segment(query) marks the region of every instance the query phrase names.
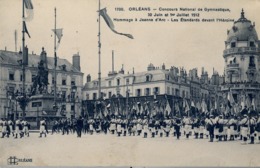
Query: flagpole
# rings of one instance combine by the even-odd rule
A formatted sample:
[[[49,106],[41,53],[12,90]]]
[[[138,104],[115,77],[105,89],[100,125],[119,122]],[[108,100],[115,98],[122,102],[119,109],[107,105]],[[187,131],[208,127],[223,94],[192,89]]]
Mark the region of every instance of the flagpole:
[[[100,22],[101,24],[100,19],[100,0],[99,1],[99,8],[98,13],[99,11],[98,20],[98,57],[99,55],[98,62],[98,98],[101,98],[101,27]]]
[[[55,109],[57,108],[56,101],[57,91],[56,84],[57,86],[56,79],[57,81],[56,71],[57,63],[57,59],[56,48],[57,50],[56,43],[56,6],[54,9],[55,22],[54,25],[54,105]]]
[[[25,59],[24,61],[25,57],[25,34],[24,36],[25,32],[25,22],[24,20],[25,16],[24,12],[25,14],[24,9],[24,0],[22,0],[22,14],[23,22],[22,27],[23,25],[22,30],[22,52],[23,56],[22,65],[22,94],[25,99]],[[22,107],[23,119],[25,119],[25,109],[23,108]]]

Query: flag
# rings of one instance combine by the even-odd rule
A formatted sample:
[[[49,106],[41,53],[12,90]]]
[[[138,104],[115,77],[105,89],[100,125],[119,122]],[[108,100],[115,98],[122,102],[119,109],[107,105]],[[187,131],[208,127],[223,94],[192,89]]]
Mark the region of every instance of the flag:
[[[130,34],[121,33],[117,32],[114,28],[114,25],[110,17],[108,16],[106,8],[104,8],[100,10],[99,13],[103,18],[110,29],[115,33],[121,35],[123,35],[131,39],[133,39],[133,36]]]
[[[252,101],[253,110],[256,110],[256,105],[255,98],[253,98]]]
[[[201,105],[199,101],[196,103],[196,107],[198,110],[199,112],[201,109]]]
[[[140,114],[143,114],[144,112],[142,104],[140,104]]]
[[[52,30],[56,36],[57,36],[58,40],[56,48],[56,50],[59,48],[60,42],[63,35],[62,31],[64,30],[61,28],[60,29],[56,29],[56,32],[55,29],[52,29]]]
[[[201,104],[202,109],[202,113],[205,113],[207,110],[207,105],[204,99],[203,100]]]
[[[251,107],[251,101],[248,95],[246,98],[246,104],[244,104],[248,107],[247,108]]]
[[[165,113],[167,117],[170,113],[171,111],[171,108],[168,101],[167,102],[167,106],[166,104]]]
[[[231,92],[232,91],[228,92],[228,97],[227,95],[228,103],[229,107],[232,107],[235,103],[233,96]]]
[[[140,113],[138,103],[136,105],[136,114],[139,114]]]
[[[104,116],[107,117],[108,113],[107,106],[105,106],[104,112]]]
[[[215,104],[214,107],[216,111],[218,107],[218,105],[217,100],[215,100]]]
[[[191,103],[191,107],[194,107],[195,109],[195,105],[193,101]]]
[[[27,22],[23,21],[24,31],[28,36],[30,38],[31,38],[27,28],[26,23]]]
[[[186,99],[185,101],[185,113],[186,111],[187,115],[190,110],[189,104],[188,103]]]
[[[34,16],[33,8],[33,4],[32,4],[31,0],[24,0],[25,10],[26,8],[26,13],[27,17],[24,17],[23,20],[27,22],[28,20],[28,22],[32,20]]]
[[[180,112],[179,104],[176,102],[175,104],[175,108],[176,114]]]

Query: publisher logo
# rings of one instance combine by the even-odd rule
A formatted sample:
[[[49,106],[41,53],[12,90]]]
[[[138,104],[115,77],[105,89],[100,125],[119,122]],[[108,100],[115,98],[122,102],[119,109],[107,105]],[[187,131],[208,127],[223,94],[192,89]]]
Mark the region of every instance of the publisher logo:
[[[15,156],[10,156],[7,160],[8,165],[18,165],[19,162],[32,162],[32,159],[30,158],[18,158]]]

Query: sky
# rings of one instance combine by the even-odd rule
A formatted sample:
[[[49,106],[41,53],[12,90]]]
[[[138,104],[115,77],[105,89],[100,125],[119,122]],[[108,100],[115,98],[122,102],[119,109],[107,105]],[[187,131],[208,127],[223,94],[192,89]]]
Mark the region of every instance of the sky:
[[[102,18],[101,23],[101,76],[105,77],[112,68],[111,54],[113,49],[115,54],[115,70],[120,70],[123,63],[125,72],[132,72],[133,66],[136,72],[146,71],[148,64],[152,63],[156,66],[161,66],[164,62],[167,69],[171,66],[179,67],[183,67],[187,70],[194,68],[198,68],[200,74],[202,66],[211,76],[213,69],[223,75],[224,67],[223,51],[225,47],[225,41],[227,37],[227,29],[231,29],[233,22],[210,22],[206,23],[186,22],[118,22],[114,21],[115,29],[119,32],[132,34],[135,39],[130,39],[124,36],[118,35],[111,31]],[[54,56],[54,41],[52,29],[54,28],[54,7],[57,7],[57,28],[63,28],[63,36],[58,51],[58,57],[66,59],[72,62],[72,55],[79,52],[81,59],[81,69],[85,76],[90,73],[93,79],[97,78],[98,72],[98,0],[32,0],[34,8],[34,17],[32,21],[26,23],[31,38],[26,37],[26,44],[29,48],[29,52],[40,54],[42,46],[44,47],[48,56]],[[183,0],[101,0],[101,8],[107,7],[107,12],[111,19],[118,18],[149,18],[147,13],[161,13],[163,14],[171,12],[158,12],[159,7],[166,8],[228,8],[231,12],[200,12],[200,18],[213,18],[238,19],[242,8],[244,9],[246,18],[256,23],[256,31],[260,32],[260,21],[259,16],[260,0]],[[15,51],[14,31],[17,30],[18,34],[18,51],[22,43],[22,0],[0,0],[0,49],[3,50]],[[156,11],[128,11],[133,7],[149,7],[152,9],[156,8]],[[124,11],[116,11],[115,7],[123,7]],[[188,13],[179,11],[174,13]]]

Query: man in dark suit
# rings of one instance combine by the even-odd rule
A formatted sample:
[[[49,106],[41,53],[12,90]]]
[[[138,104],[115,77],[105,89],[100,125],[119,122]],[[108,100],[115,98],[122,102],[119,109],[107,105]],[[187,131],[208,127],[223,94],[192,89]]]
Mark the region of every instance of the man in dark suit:
[[[80,116],[77,121],[76,123],[77,133],[77,137],[81,137],[82,130],[83,126],[83,121],[81,116]]]

